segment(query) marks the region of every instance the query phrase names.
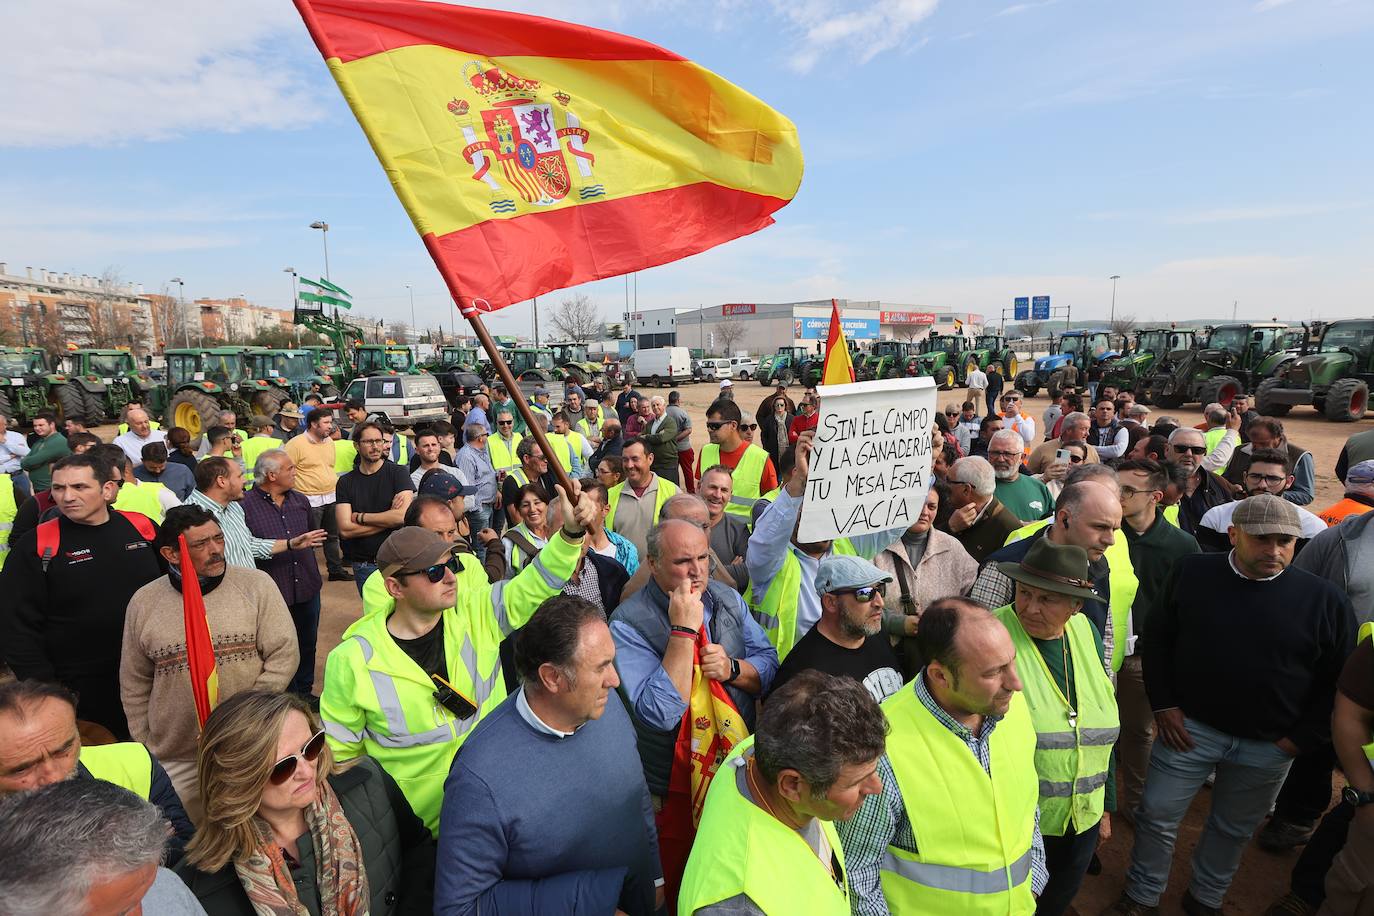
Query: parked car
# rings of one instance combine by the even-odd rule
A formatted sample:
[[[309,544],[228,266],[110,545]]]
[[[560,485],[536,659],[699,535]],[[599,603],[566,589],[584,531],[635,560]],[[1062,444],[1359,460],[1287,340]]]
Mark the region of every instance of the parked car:
[[[661,347],[635,350],[632,356],[633,372],[639,384],[659,387],[666,383],[672,386],[692,382],[691,359],[688,347]]]
[[[359,378],[349,384],[343,395],[344,400],[361,399],[368,414],[385,414],[395,427],[407,427],[448,418],[448,403],[437,379],[429,374],[416,375],[388,375]]]
[[[758,361],[751,356],[737,356],[728,358],[729,370],[729,376],[721,375],[721,378],[728,377],[738,380],[748,380],[753,376],[758,367]]]

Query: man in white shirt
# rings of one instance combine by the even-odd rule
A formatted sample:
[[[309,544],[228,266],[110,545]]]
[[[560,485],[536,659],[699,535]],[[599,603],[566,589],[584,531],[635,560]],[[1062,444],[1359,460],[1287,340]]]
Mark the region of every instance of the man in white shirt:
[[[20,460],[31,451],[23,434],[7,428],[12,419],[4,413],[0,413],[0,473],[9,474],[23,497],[31,494],[31,488],[27,476],[22,471]]]
[[[985,394],[988,384],[987,374],[971,359],[968,364],[968,371],[966,377],[967,390],[966,399],[976,405],[982,404],[985,399]]]
[[[141,408],[134,408],[128,411],[126,419],[129,425],[129,430],[113,439],[113,444],[120,446],[136,468],[142,464],[142,447],[153,442],[166,442],[166,432],[160,429],[152,429],[148,413]]]

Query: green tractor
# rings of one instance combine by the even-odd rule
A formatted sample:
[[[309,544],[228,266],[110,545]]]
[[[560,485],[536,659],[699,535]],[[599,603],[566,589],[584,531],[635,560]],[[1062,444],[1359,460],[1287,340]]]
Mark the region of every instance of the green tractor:
[[[354,378],[368,376],[405,374],[410,375],[423,374],[424,370],[417,366],[412,349],[400,345],[365,344],[354,347]]]
[[[1009,345],[1004,336],[993,334],[981,334],[974,339],[968,355],[963,360],[966,372],[969,364],[976,363],[981,370],[987,371],[993,363],[999,364],[1003,380],[1014,380],[1019,367],[1019,362],[1015,351]]]
[[[332,378],[317,371],[314,354],[304,349],[251,348],[246,353],[249,378],[256,389],[248,399],[255,412],[271,418],[287,400],[300,404],[306,395],[317,392],[326,401],[338,396]]]
[[[128,403],[145,401],[156,385],[152,378],[138,366],[132,354],[124,349],[77,349],[66,352],[62,365],[69,381],[57,392],[65,416],[82,416],[88,424],[94,425],[117,418]]]
[[[251,378],[245,349],[241,347],[172,348],[166,351],[167,377],[165,386],[154,391],[148,405],[153,411],[164,413],[164,427],[180,426],[190,432],[192,444],[197,445],[205,431],[218,423],[218,412],[231,409],[243,420],[257,411],[251,399],[263,391]]]
[[[604,375],[604,365],[591,359],[585,345],[572,343],[557,343],[550,345],[555,365],[554,378],[559,381],[571,380],[580,386],[589,383],[594,379]]]
[[[1149,373],[1157,360],[1163,355],[1192,349],[1195,343],[1195,331],[1191,329],[1157,328],[1136,331],[1133,342],[1121,356],[1103,365],[1102,383],[1115,386],[1119,389],[1128,388],[1134,390]]]
[[[921,342],[919,354],[911,358],[908,363],[908,374],[934,378],[939,389],[948,391],[964,381],[971,352],[970,339],[961,335],[943,335],[932,333],[927,339]]]
[[[765,385],[785,384],[790,386],[794,381],[799,382],[805,387],[812,387],[819,383],[824,364],[822,359],[815,355],[809,348],[800,346],[779,347],[771,359],[766,377],[762,380]]]
[[[455,346],[445,346],[440,348],[435,357],[426,367],[430,372],[453,371],[477,373],[481,362],[478,356],[479,351],[475,348]]]
[[[503,349],[502,356],[517,381],[535,383],[547,383],[555,380],[557,371],[552,351],[546,348],[513,347]],[[494,364],[485,363],[483,377],[489,381],[496,376]]]
[[[39,347],[0,347],[0,411],[12,418],[18,424],[28,425],[36,414],[44,410],[54,410],[60,418],[67,415],[85,417],[85,401],[68,389],[67,376],[50,368],[48,353]]]
[[[302,348],[311,355],[315,374],[328,380],[328,385],[324,387],[328,393],[324,395],[327,399],[337,397],[339,392],[348,380],[347,360],[341,359],[339,352],[334,346],[320,345],[308,345]]]
[[[917,346],[911,343],[892,340],[876,340],[867,355],[861,359],[854,359],[857,380],[866,380],[896,378],[904,375],[909,358],[917,354]]]
[[[1193,348],[1159,354],[1140,384],[1137,393],[1138,400],[1170,409],[1192,402],[1229,404],[1236,395],[1255,391],[1261,382],[1275,373],[1279,367],[1296,359],[1299,353],[1291,346],[1302,341],[1303,329],[1272,322],[1219,325],[1213,329],[1205,343],[1199,342]]]
[[[1311,404],[1330,421],[1351,422],[1362,419],[1367,413],[1369,390],[1374,383],[1374,319],[1354,319],[1331,322],[1323,328],[1315,352],[1302,355],[1279,368],[1276,374],[1260,382],[1256,396],[1256,410],[1266,416],[1284,416],[1297,404]]]
[[[753,374],[753,378],[760,383],[761,386],[766,387],[770,386],[772,377],[772,366],[776,359],[776,354],[767,354],[762,356],[759,360],[758,366]]]

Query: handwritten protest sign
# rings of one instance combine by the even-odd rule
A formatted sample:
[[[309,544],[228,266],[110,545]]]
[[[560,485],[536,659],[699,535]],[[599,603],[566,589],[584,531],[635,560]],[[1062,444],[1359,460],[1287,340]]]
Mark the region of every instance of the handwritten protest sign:
[[[912,525],[919,514],[930,485],[931,437],[938,393],[933,378],[903,378],[819,387],[821,406],[797,539],[804,542],[829,540]]]

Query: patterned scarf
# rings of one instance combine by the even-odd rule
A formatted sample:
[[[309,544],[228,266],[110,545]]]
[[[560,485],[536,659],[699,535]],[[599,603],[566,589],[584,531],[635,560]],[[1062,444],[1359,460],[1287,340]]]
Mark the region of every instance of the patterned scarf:
[[[359,841],[331,786],[326,782],[322,786],[320,799],[306,810],[305,815],[313,848],[321,916],[368,916],[370,905],[370,894]],[[282,852],[265,823],[255,818],[260,843],[246,861],[234,863],[237,875],[257,916],[308,916],[307,908],[298,900],[293,879]]]

